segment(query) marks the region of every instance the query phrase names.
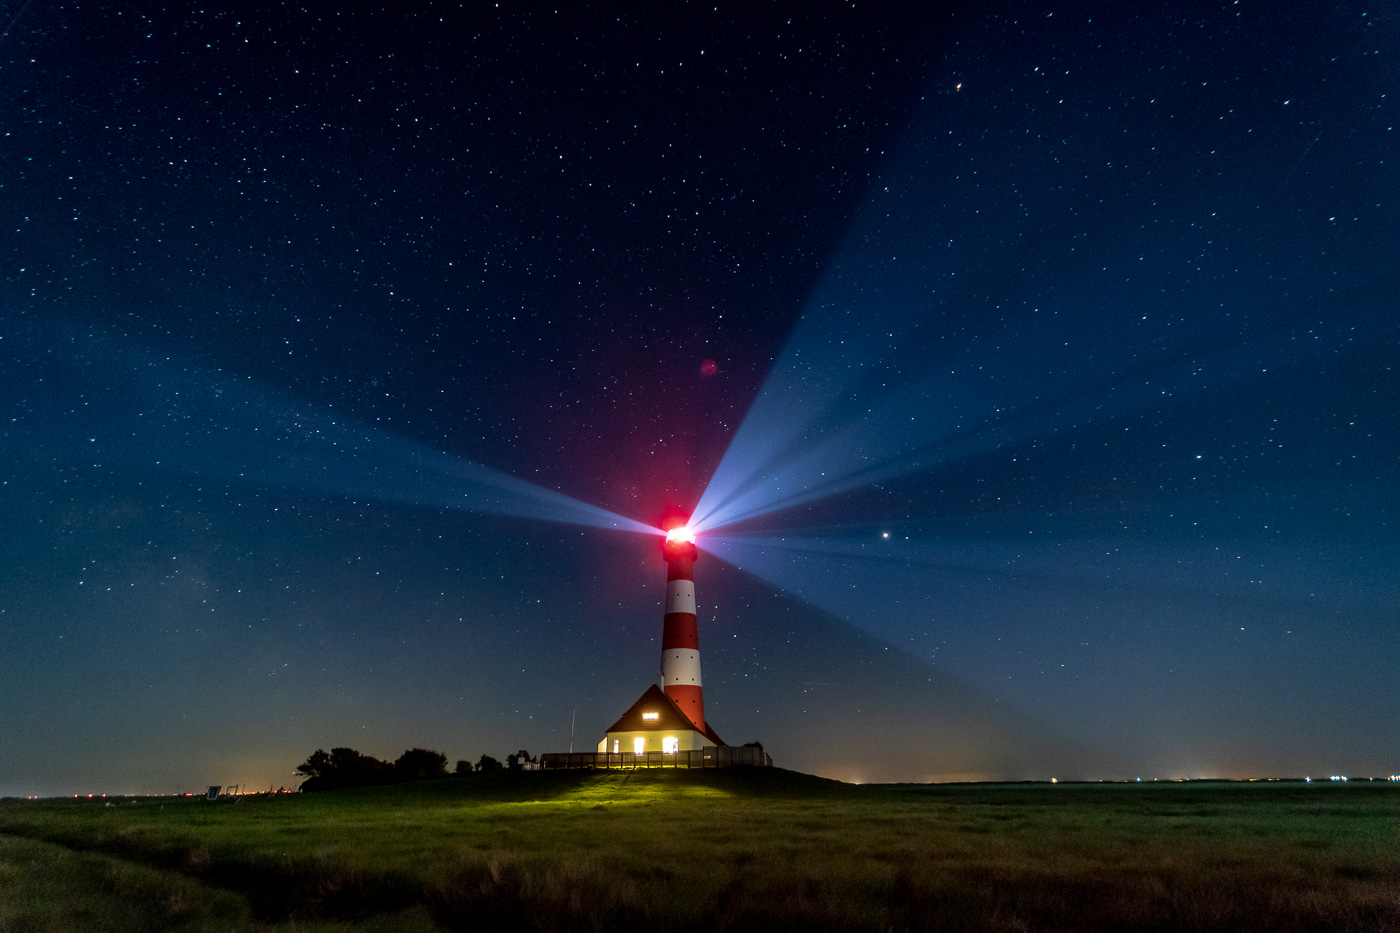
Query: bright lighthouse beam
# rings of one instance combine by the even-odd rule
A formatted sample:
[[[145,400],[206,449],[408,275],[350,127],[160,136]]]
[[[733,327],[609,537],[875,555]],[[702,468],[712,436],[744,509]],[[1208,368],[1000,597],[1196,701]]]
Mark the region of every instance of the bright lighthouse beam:
[[[1158,314],[1182,313],[1135,279],[1107,287],[1083,268],[1084,282],[1067,273],[1032,299],[999,279],[1023,274],[1024,258],[994,219],[979,212],[949,212],[952,179],[938,169],[942,132],[933,105],[907,129],[871,198],[824,270],[800,318],[695,508],[691,525],[706,531],[1055,435],[1096,426],[1130,412],[1191,400],[1279,369],[1301,346],[1324,347],[1336,328],[1313,317],[1272,318],[1267,327],[1221,327],[1208,318],[1195,327],[1167,329],[1152,323]],[[1349,323],[1384,341],[1389,319],[1348,309]]]
[[[244,485],[518,517],[656,535],[660,529],[401,436],[325,406],[266,390],[251,381],[112,339],[85,334],[49,342],[73,344],[71,354],[35,353],[32,380],[47,387],[43,404],[74,414],[63,423],[35,409],[26,414],[32,435],[51,435],[47,442],[90,469],[217,478]]]

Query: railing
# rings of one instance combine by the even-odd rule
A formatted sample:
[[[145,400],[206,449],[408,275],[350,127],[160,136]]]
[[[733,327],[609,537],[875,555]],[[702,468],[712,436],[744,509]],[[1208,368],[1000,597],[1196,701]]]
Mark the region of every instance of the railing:
[[[576,753],[545,753],[540,755],[539,764],[542,769],[601,769],[678,768],[686,769],[743,766],[772,767],[773,761],[761,748],[750,746],[707,746],[700,749],[671,752],[615,753],[582,752]]]

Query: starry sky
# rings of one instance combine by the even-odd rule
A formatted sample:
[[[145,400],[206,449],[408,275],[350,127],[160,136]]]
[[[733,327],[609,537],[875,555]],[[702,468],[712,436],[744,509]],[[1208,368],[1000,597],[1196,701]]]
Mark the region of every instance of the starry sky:
[[[1400,15],[1391,4],[1238,1],[1160,4],[650,4],[194,4],[0,1],[0,794],[169,793],[216,783],[284,787],[312,750],[346,745],[385,759],[420,746],[457,758],[587,749],[657,676],[665,570],[653,528],[668,510],[694,511],[702,551],[696,570],[708,720],[727,742],[761,741],[779,765],[861,782],[1400,773],[1400,547],[1396,540],[1400,318]]]

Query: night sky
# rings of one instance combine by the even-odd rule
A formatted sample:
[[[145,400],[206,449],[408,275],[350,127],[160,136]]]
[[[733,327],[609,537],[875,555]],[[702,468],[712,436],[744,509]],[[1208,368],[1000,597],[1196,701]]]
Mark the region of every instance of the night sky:
[[[1395,476],[1400,465],[1400,13],[1393,4],[1235,1],[1155,4],[773,4],[537,5],[177,4],[31,0],[0,4],[0,796],[185,791],[211,784],[294,786],[293,768],[316,749],[346,745],[385,759],[420,746],[457,758],[589,749],[658,674],[665,567],[653,528],[668,509],[694,510],[703,550],[695,569],[708,719],[727,742],[761,741],[779,765],[854,781],[1379,774],[1400,773],[1400,557]]]

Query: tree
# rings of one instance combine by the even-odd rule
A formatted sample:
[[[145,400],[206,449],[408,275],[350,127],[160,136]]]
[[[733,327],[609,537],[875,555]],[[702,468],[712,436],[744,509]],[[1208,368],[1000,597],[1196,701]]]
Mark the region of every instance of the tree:
[[[488,755],[482,755],[478,762],[476,768],[477,772],[492,772],[502,770],[502,763],[498,760]]]
[[[446,775],[446,756],[434,751],[418,748],[405,751],[393,764],[395,776],[398,780],[415,780],[442,777]]]
[[[297,768],[296,773],[308,775],[308,779],[301,785],[301,789],[307,791],[380,784],[392,779],[392,772],[389,765],[371,756],[366,756],[352,748],[340,747],[332,749],[329,755],[319,749],[308,758],[307,762]]]
[[[455,766],[454,773],[458,775],[468,774],[473,771],[473,766],[471,762],[466,760],[458,760]]]
[[[322,778],[331,771],[331,762],[330,757],[323,749],[316,749],[306,762],[296,768],[295,773],[303,775],[309,778]]]
[[[353,748],[332,748],[330,755],[331,763],[338,786],[361,786],[381,783],[385,783],[385,778],[390,777],[388,764],[376,758],[361,753]]]

